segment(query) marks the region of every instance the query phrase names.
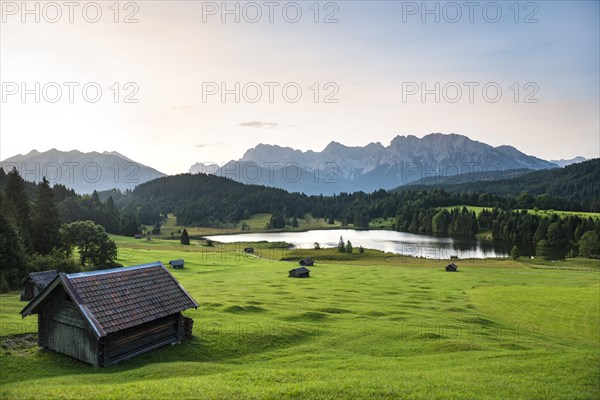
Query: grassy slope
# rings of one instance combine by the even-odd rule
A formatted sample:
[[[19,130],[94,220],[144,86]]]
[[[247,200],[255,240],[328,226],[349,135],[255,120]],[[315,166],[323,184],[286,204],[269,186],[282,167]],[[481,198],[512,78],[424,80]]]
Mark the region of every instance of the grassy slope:
[[[448,210],[452,210],[453,209],[458,208],[462,210],[463,207],[465,207],[471,212],[475,211],[474,212],[478,215],[484,210],[492,211],[492,208],[488,207],[473,206],[465,205],[456,205],[458,206],[454,206],[442,207]]]
[[[595,219],[600,218],[600,213],[589,212],[571,211],[542,210],[527,209],[528,213],[540,215],[544,217],[549,217],[554,214],[561,216],[559,217],[574,216],[578,216],[582,218],[590,218],[590,217]],[[478,216],[482,210],[486,209],[490,211],[493,209],[489,207],[484,207],[464,205],[455,206],[443,207],[449,210],[456,208],[461,208],[466,207],[470,211],[475,211]]]
[[[596,219],[600,218],[600,213],[589,212],[569,211],[542,210],[538,210],[528,209],[528,213],[540,215],[545,217],[549,217],[553,214],[557,214],[562,218],[568,216],[578,216],[582,218],[590,218]]]
[[[171,398],[175,392],[178,398],[364,398],[368,397],[443,398],[595,398],[600,391],[598,307],[600,268],[598,261],[575,260],[553,263],[498,261],[459,262],[460,273],[444,273],[440,262],[417,260],[369,252],[355,261],[320,263],[312,268],[312,278],[304,280],[288,279],[286,271],[296,265],[242,254],[236,246],[209,248],[199,245],[183,247],[164,240],[140,241],[119,237],[121,262],[129,265],[184,256],[188,268],[172,272],[201,305],[199,309],[185,312],[195,319],[193,339],[178,346],[169,346],[106,369],[96,369],[61,355],[24,345],[0,348],[0,398]],[[35,332],[35,318],[28,317],[23,325],[17,313],[23,306],[15,292],[0,296],[0,324],[3,343],[13,343],[19,333]],[[290,253],[257,245],[260,255],[275,258]]]
[[[251,218],[242,220],[237,224],[232,224],[228,227],[219,228],[203,227],[185,227],[189,235],[193,237],[207,236],[209,235],[238,233],[242,232],[241,227],[244,223],[250,228],[244,233],[264,231],[267,224],[270,220],[272,214],[254,214]],[[299,226],[296,229],[289,226],[285,228],[290,231],[297,230],[324,229],[333,229],[342,227],[340,221],[337,221],[333,224],[328,224],[326,220],[321,218],[314,218],[311,214],[306,214],[304,218],[298,219]],[[176,225],[176,218],[173,214],[169,214],[167,219],[161,227],[161,234],[156,236],[162,238],[171,238],[171,233],[173,233],[175,238],[179,238],[180,233],[178,231],[182,230],[184,227]],[[144,231],[152,229],[148,226],[143,226]]]

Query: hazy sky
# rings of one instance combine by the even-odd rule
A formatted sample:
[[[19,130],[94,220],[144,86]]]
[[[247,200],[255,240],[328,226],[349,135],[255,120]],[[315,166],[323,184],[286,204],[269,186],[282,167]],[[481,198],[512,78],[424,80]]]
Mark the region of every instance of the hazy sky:
[[[499,2],[405,2],[401,1],[269,2],[134,1],[117,3],[110,1],[57,3],[30,2],[26,11],[19,2],[1,1],[0,78],[3,87],[0,107],[0,160],[33,150],[117,151],[166,173],[186,172],[194,162],[224,162],[241,157],[245,150],[261,142],[303,149],[321,150],[332,140],[356,146],[378,141],[386,145],[398,134],[459,133],[495,146],[507,144],[544,159],[600,156],[599,1],[577,1]]]

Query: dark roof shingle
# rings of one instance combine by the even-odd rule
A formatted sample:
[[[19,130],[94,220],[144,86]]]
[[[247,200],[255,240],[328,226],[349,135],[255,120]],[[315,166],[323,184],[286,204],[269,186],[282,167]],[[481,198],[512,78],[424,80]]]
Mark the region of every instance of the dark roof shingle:
[[[197,302],[183,289],[160,261],[151,264],[89,272],[69,274],[60,273],[35,297],[26,305],[20,313],[23,317],[37,313],[59,286],[63,288],[77,306],[97,336],[100,337],[180,312],[190,308],[198,308]]]
[[[289,272],[295,271],[299,273],[306,273],[311,271],[307,268],[303,266],[302,267],[298,267],[291,270]]]
[[[197,304],[161,263],[151,264],[84,273],[61,275],[65,284],[70,288],[73,295],[73,301],[86,308],[91,315],[106,333],[111,333],[135,326],[191,308],[197,308]]]
[[[57,271],[53,270],[48,270],[50,271],[45,271],[29,273],[29,276],[36,287],[41,290],[47,285],[58,275]]]

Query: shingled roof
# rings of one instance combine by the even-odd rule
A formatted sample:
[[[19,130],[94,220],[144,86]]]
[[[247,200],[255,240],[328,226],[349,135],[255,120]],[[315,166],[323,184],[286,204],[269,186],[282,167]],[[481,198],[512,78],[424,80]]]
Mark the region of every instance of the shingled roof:
[[[298,273],[309,273],[310,271],[309,269],[304,266],[300,266],[302,267],[298,267],[291,270],[288,272],[296,271]]]
[[[81,311],[99,337],[129,328],[191,308],[197,308],[197,303],[179,284],[161,262],[156,263],[97,271],[69,274],[61,273],[21,311],[23,317],[36,312],[37,308],[54,289],[61,285]]]
[[[36,287],[41,290],[47,285],[58,275],[57,271],[53,270],[48,271],[34,272],[28,274],[28,276]]]

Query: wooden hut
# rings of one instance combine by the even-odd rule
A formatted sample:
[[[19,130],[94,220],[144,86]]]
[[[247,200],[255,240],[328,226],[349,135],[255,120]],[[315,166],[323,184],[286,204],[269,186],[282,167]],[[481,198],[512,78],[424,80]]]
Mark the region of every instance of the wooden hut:
[[[175,269],[179,269],[184,268],[184,264],[185,264],[183,259],[179,259],[175,260],[170,260],[169,263],[170,267]]]
[[[448,264],[445,269],[446,269],[447,272],[457,272],[458,270],[458,266],[454,263],[450,263],[452,264]]]
[[[23,283],[21,289],[20,301],[29,301],[35,297],[38,293],[42,291],[44,287],[52,281],[58,274],[55,270],[49,270],[51,271],[46,271],[30,273]]]
[[[108,366],[168,344],[178,343],[191,335],[193,321],[181,314],[184,310],[197,307],[197,303],[179,284],[161,262],[151,264],[71,274],[59,273],[21,312],[22,317],[38,314],[38,345],[67,355],[95,366]]]
[[[289,271],[289,277],[298,278],[306,278],[310,277],[310,270],[303,266],[301,267],[295,268]]]
[[[313,266],[314,264],[314,262],[312,258],[308,257],[300,260],[299,263],[302,266]]]

